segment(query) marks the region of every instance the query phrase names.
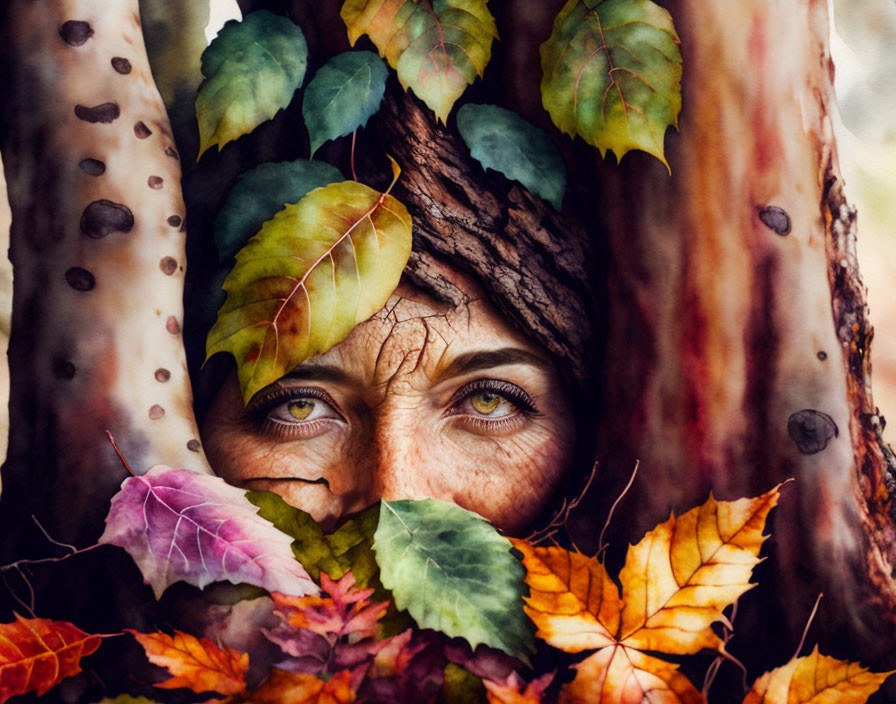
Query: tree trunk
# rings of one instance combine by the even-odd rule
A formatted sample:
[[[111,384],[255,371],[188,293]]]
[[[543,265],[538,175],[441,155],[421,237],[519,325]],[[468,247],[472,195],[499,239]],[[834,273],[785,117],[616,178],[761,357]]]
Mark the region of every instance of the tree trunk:
[[[33,527],[32,514],[54,539],[85,547],[98,539],[109,500],[127,475],[105,433],[113,433],[126,459],[137,473],[159,462],[209,472],[199,445],[181,336],[185,227],[179,161],[164,108],[153,83],[143,43],[136,0],[109,3],[104,0],[6,2],[2,27],[5,75],[3,153],[13,218],[10,252],[15,271],[12,328],[9,350],[11,373],[9,453],[3,476],[4,555],[19,557],[24,549],[23,535],[36,536],[30,557],[54,549]]]
[[[672,177],[658,163],[636,156],[601,170],[603,220],[606,226],[607,334],[599,454],[607,493],[614,497],[637,458],[641,463],[641,481],[619,533],[631,540],[660,520],[671,507],[681,510],[703,499],[710,489],[723,498],[754,495],[792,477],[773,522],[774,570],[760,571],[760,582],[773,579],[777,594],[744,598],[758,610],[739,619],[766,632],[780,615],[789,637],[778,647],[790,656],[819,591],[826,595],[813,634],[832,652],[879,662],[896,626],[896,585],[894,581],[893,454],[881,439],[883,420],[871,400],[869,348],[872,335],[855,253],[855,214],[843,194],[831,124],[835,108],[825,0],[754,0],[732,4],[724,0],[678,0],[667,3],[680,32],[685,62],[681,134],[667,139]]]

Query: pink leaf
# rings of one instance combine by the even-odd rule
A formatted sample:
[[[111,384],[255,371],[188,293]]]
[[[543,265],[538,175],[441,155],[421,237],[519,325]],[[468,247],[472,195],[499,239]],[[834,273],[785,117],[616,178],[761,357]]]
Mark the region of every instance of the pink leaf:
[[[177,581],[186,581],[201,588],[214,581],[244,583],[294,596],[317,594],[318,589],[305,570],[294,557],[291,548],[292,539],[257,514],[258,508],[245,499],[244,492],[227,484],[221,478],[158,465],[143,475],[127,478],[113,500],[106,521],[106,529],[99,542],[121,546],[131,555],[158,599],[168,586]]]

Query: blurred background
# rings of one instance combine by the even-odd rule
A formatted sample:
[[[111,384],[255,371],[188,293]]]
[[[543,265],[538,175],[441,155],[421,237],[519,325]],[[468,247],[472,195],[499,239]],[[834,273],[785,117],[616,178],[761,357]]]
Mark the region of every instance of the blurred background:
[[[841,114],[836,123],[839,156],[848,196],[859,210],[859,235],[858,250],[861,270],[867,287],[875,336],[872,349],[874,399],[884,416],[889,410],[896,419],[896,257],[896,0],[828,0],[833,14],[832,51],[836,67],[836,88]],[[5,353],[8,341],[12,290],[12,269],[7,257],[0,255],[0,457],[4,457],[7,445],[9,376]],[[241,17],[234,0],[211,0],[211,20],[205,34],[210,41],[227,20]],[[0,173],[0,253],[8,247],[10,216],[3,177]],[[892,441],[896,430],[895,423],[884,435]]]

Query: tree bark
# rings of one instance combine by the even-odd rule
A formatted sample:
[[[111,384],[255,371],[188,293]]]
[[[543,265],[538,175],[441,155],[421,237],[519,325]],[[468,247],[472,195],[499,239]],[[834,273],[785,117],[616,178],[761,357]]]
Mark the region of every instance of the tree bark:
[[[827,651],[879,662],[896,626],[896,586],[894,582],[893,453],[881,440],[882,420],[871,398],[869,349],[872,333],[855,254],[855,213],[844,197],[832,129],[835,107],[827,9],[824,0],[755,0],[733,4],[722,0],[679,0],[667,3],[680,32],[685,63],[681,133],[667,139],[672,177],[660,165],[638,155],[601,170],[603,220],[606,228],[606,313],[608,321],[599,452],[607,494],[615,496],[636,459],[642,461],[640,489],[627,505],[626,540],[641,535],[674,507],[681,510],[703,499],[710,489],[723,498],[754,495],[791,478],[773,522],[774,570],[764,571],[777,593],[743,599],[767,610],[739,617],[753,628],[772,630],[768,622],[780,617],[789,637],[778,647],[785,652],[795,647],[817,593],[825,594],[814,632]]]

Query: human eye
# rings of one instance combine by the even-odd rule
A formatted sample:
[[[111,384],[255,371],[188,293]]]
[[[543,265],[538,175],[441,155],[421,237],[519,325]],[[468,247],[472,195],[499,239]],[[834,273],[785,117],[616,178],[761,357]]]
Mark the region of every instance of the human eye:
[[[260,431],[288,439],[316,436],[337,424],[344,424],[345,420],[332,397],[322,389],[315,387],[279,388],[254,400],[246,412],[258,421]]]
[[[448,411],[449,416],[455,416],[472,430],[488,432],[510,430],[523,425],[527,418],[537,414],[538,410],[529,394],[518,385],[500,379],[477,379],[461,387],[454,396]]]

